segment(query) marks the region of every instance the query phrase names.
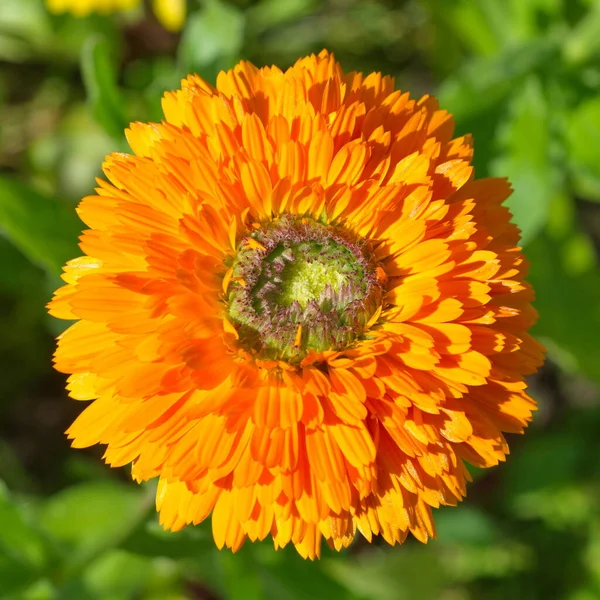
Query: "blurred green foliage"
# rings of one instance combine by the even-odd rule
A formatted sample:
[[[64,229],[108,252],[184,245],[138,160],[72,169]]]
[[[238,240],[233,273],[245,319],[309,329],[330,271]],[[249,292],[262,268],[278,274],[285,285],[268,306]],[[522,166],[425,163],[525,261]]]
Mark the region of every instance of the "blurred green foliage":
[[[600,598],[600,368],[600,270],[600,1],[594,0],[189,0],[189,17],[180,37],[163,31],[148,11],[82,18],[49,15],[41,0],[1,0],[0,9],[0,391],[0,600],[256,599],[457,600],[549,599],[588,600]],[[133,487],[124,474],[103,469],[98,451],[71,452],[62,432],[81,407],[65,398],[62,376],[52,373],[49,359],[60,325],[46,317],[44,306],[57,282],[61,264],[77,254],[76,239],[81,227],[73,210],[78,199],[92,191],[105,153],[126,150],[123,129],[130,121],[161,120],[160,96],[191,71],[210,80],[240,59],[286,67],[302,55],[325,47],[335,52],[345,68],[388,73],[413,94],[432,93],[457,117],[457,134],[474,133],[477,176],[509,176],[516,191],[508,202],[522,231],[541,318],[535,331],[549,349],[549,364],[530,382],[541,408],[527,437],[510,440],[514,451],[507,465],[475,476],[468,500],[461,507],[437,511],[438,540],[425,547],[412,541],[397,549],[358,542],[341,556],[327,550],[317,564],[302,561],[292,549],[275,553],[269,543],[246,545],[237,555],[216,551],[207,524],[174,534],[161,531],[154,513],[152,487]]]

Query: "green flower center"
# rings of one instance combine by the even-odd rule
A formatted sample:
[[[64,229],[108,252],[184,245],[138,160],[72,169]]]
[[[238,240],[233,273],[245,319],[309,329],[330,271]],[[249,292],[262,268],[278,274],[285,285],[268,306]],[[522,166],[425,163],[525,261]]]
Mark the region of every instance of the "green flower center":
[[[310,351],[341,350],[363,337],[366,325],[381,303],[383,290],[376,276],[376,268],[369,245],[355,240],[340,228],[328,227],[310,219],[286,215],[262,229],[255,230],[239,243],[233,266],[233,278],[228,290],[227,309],[228,318],[238,331],[240,345],[259,358],[299,363]]]
[[[297,301],[303,309],[311,301],[317,301],[329,287],[333,292],[338,292],[347,279],[342,270],[349,270],[348,265],[341,264],[335,260],[330,261],[318,256],[307,262],[308,251],[315,250],[309,247],[305,250],[297,247],[294,251],[294,257],[301,256],[300,260],[297,259],[287,265],[282,274],[281,291],[277,300],[284,306],[288,306]]]

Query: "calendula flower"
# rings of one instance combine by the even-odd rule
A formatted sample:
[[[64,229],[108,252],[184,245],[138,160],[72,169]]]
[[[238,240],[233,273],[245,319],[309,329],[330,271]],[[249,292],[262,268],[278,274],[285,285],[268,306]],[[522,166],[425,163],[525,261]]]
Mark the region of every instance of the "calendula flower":
[[[95,12],[102,13],[107,13],[132,9],[142,4],[142,0],[46,0],[49,10],[55,13],[69,12],[78,17],[83,17]],[[186,15],[186,0],[153,0],[152,4],[155,15],[161,23],[167,30],[175,32],[182,28]]]
[[[258,69],[245,61],[218,76],[215,88],[193,75],[163,99],[165,120],[160,124],[134,123],[126,133],[133,153],[108,156],[96,195],[84,199],[77,210],[89,229],[80,237],[84,256],[69,263],[50,310],[56,317],[79,320],[59,338],[56,369],[70,374],[68,388],[73,399],[93,400],[68,431],[75,447],[106,444],[105,461],[113,467],[130,464],[136,481],[159,477],[157,500],[161,523],[173,531],[211,516],[215,543],[237,550],[247,538],[260,541],[271,534],[276,548],[292,543],[303,557],[318,557],[322,538],[338,550],[349,545],[358,531],[369,540],[379,534],[390,544],[402,542],[410,531],[422,542],[435,535],[431,508],[461,501],[469,475],[464,462],[487,468],[503,460],[508,450],[502,432],[522,432],[535,407],[522,377],[540,366],[543,348],[526,332],[536,318],[517,230],[502,202],[511,192],[506,179],[473,179],[471,137],[453,138],[453,119],[428,95],[415,102],[381,74],[344,73],[330,53],[303,58],[285,72],[275,67]]]

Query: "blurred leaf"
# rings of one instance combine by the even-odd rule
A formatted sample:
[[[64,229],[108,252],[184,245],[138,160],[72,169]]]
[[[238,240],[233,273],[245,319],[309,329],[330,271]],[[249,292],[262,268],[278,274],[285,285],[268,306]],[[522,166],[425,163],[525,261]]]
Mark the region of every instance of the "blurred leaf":
[[[324,547],[322,559],[314,562],[302,559],[293,547],[288,547],[275,551],[271,540],[253,543],[247,542],[237,554],[215,550],[214,543],[210,538],[210,547],[206,553],[191,555],[195,573],[219,595],[230,600],[254,600],[275,598],[279,600],[312,600],[316,598],[334,598],[338,600],[358,600],[364,598],[338,580],[330,571],[328,563],[346,559]],[[206,534],[210,535],[207,523],[193,529],[206,530]]]
[[[85,18],[73,18],[69,15],[51,15],[45,5],[45,0],[1,0],[0,5],[0,58],[16,62],[23,62],[42,59],[44,62],[77,60],[84,42],[94,35],[99,33],[110,38],[112,44],[117,43],[115,21],[105,15],[92,14]]]
[[[87,588],[86,584],[79,578],[73,578],[61,583],[60,581],[57,586],[54,594],[51,598],[54,600],[57,598],[61,600],[104,600],[103,598],[99,598],[89,590]]]
[[[430,546],[409,545],[389,552],[374,548],[363,555],[353,559],[328,561],[325,568],[336,577],[337,581],[363,598],[371,600],[439,600],[442,596],[442,590],[447,579],[437,555]]]
[[[210,533],[203,526],[187,527],[177,532],[166,531],[159,525],[157,517],[153,516],[149,521],[141,523],[139,527],[121,544],[120,548],[142,556],[157,557],[167,557],[175,559],[191,557],[198,558],[203,555],[214,551],[214,542]]]
[[[186,24],[179,49],[179,58],[187,72],[198,72],[204,78],[209,80],[215,77],[218,71],[223,68],[227,68],[238,58],[243,42],[245,23],[244,14],[232,5],[216,0],[204,0],[202,9],[190,16]]]
[[[31,571],[41,571],[46,563],[46,545],[39,532],[35,530],[32,524],[26,522],[21,512],[10,498],[3,484],[0,480],[0,549],[4,558],[11,562],[15,562]],[[1,576],[0,581],[4,581]]]
[[[553,65],[558,61],[561,40],[560,36],[549,36],[544,38],[537,38],[529,42],[510,47],[489,58],[478,58],[467,63],[463,68],[443,82],[437,94],[443,107],[451,112],[458,121],[471,118],[476,114],[482,113],[499,104],[507,97],[519,89],[520,80],[546,65]]]
[[[435,518],[438,544],[451,544],[488,545],[493,543],[498,535],[497,528],[488,514],[474,506],[464,504],[458,507],[445,507],[436,512]]]
[[[591,576],[588,585],[594,585],[596,591],[600,591],[600,520],[597,514],[590,523],[589,531],[590,533],[590,537],[587,548],[585,549],[584,560],[589,570]],[[598,596],[586,596],[595,600]],[[580,599],[577,600],[583,600],[584,596]]]
[[[113,51],[120,51],[121,39],[121,33],[117,25],[117,20],[110,15],[93,13],[84,18],[74,18],[70,15],[52,15],[54,30],[54,35],[48,43],[53,53],[61,60],[66,60],[79,63],[85,45],[92,37],[100,37],[105,40]]]
[[[12,241],[0,234],[0,274],[3,280],[2,287],[2,294],[18,296],[22,295],[23,291],[29,289],[34,286],[39,286],[39,280],[43,273],[40,269],[29,260]],[[0,220],[0,231],[2,231],[2,223]],[[0,188],[2,181],[0,176]]]
[[[62,121],[58,132],[57,139],[60,150],[60,159],[55,167],[58,177],[58,183],[61,190],[71,198],[79,199],[83,196],[89,194],[96,184],[96,176],[102,176],[101,167],[103,161],[107,154],[114,151],[128,151],[122,129],[120,133],[120,143],[111,138],[93,119],[82,105],[74,105]]]
[[[48,30],[47,19],[48,14],[41,3],[29,0],[4,0],[0,4],[0,30],[3,32],[8,31],[17,33],[24,38],[30,38],[33,42],[39,36]]]
[[[513,501],[513,512],[519,519],[542,519],[548,527],[559,530],[571,528],[580,529],[586,525],[593,516],[598,498],[588,487],[580,485],[562,485],[549,487],[518,495]]]
[[[15,489],[32,488],[32,480],[31,476],[24,467],[10,444],[0,438],[0,477],[0,481],[4,480],[5,484]]]
[[[37,580],[34,584],[30,586],[25,590],[20,590],[18,597],[12,596],[7,597],[1,596],[2,600],[57,600],[56,589],[49,578]],[[64,600],[62,597],[60,600]]]
[[[523,40],[546,34],[549,28],[550,24],[562,24],[560,19],[563,8],[563,0],[508,0],[508,11],[510,15],[510,27],[514,37]]]
[[[260,578],[260,573],[252,552],[234,554],[227,552],[220,552],[218,555],[218,563],[220,567],[220,578],[222,579],[228,600],[267,600],[273,596],[267,593],[263,588]]]
[[[570,64],[572,68],[578,67],[586,61],[596,56],[600,53],[600,3],[595,2],[590,9],[569,34],[565,41],[563,49],[565,58]]]
[[[151,561],[152,571],[146,579],[144,589],[143,600],[190,600],[190,596],[185,589],[187,586],[183,580],[185,577],[185,571],[182,563],[168,559],[162,558],[156,558]]]
[[[106,465],[97,459],[97,457],[82,453],[70,452],[62,466],[63,471],[73,483],[80,482],[86,482],[92,480],[110,480],[114,474]]]
[[[554,201],[548,231],[540,235],[526,247],[525,253],[531,264],[528,278],[536,291],[536,300],[534,304],[541,316],[534,330],[538,337],[549,340],[570,356],[573,363],[589,378],[600,382],[600,346],[594,332],[600,331],[600,303],[597,298],[600,287],[600,275],[594,255],[588,255],[588,261],[582,262],[580,253],[573,256],[571,248],[583,234],[574,227],[572,211],[572,199],[558,196]],[[554,355],[555,360],[560,360],[563,367],[568,367],[559,355]]]
[[[42,578],[54,560],[55,553],[49,542],[37,528],[33,520],[23,505],[16,502],[9,493],[0,479],[0,600],[28,600],[31,596],[25,592],[30,586]]]
[[[137,597],[144,588],[146,583],[152,574],[152,566],[151,561],[119,550],[112,550],[101,556],[87,567],[82,577],[86,589],[98,599],[127,600]]]
[[[488,544],[480,546],[463,545],[459,544],[449,548],[448,552],[441,554],[441,563],[450,576],[451,580],[457,582],[489,578],[503,579],[510,575],[530,568],[534,558],[529,547],[506,538],[495,544]]]
[[[101,552],[118,546],[137,526],[141,518],[146,515],[152,499],[146,491],[130,486],[97,481],[70,487],[51,497],[43,508],[40,517],[40,524],[46,531],[65,544],[70,559],[68,565],[69,572],[78,570]]]
[[[0,232],[7,236],[32,262],[44,268],[50,273],[58,273],[65,262],[77,255],[77,236],[82,228],[75,212],[63,205],[56,199],[42,194],[29,186],[14,179],[0,176]]]
[[[473,482],[478,481],[478,480],[490,475],[490,470],[486,468],[477,467],[468,463],[464,463],[471,477]]]
[[[283,2],[280,0],[264,0],[252,6],[247,10],[248,26],[255,35],[265,30],[279,26],[285,23],[291,22],[304,16],[309,14],[317,8],[318,4],[318,0],[287,0]]]
[[[53,131],[44,136],[40,136],[30,144],[28,151],[30,163],[37,172],[37,179],[43,181],[50,188],[57,188],[67,201],[78,200],[82,197],[89,194],[96,184],[96,177],[102,176],[101,167],[104,158],[113,151],[127,151],[124,137],[121,144],[107,134],[83,103],[71,104]]]
[[[576,481],[578,475],[577,466],[585,455],[585,441],[581,438],[574,439],[571,435],[559,433],[531,439],[517,452],[512,457],[505,467],[507,474],[505,481],[506,492],[511,497],[531,491],[543,489]]]
[[[459,0],[454,2],[442,3],[432,2],[433,9],[445,13],[445,17],[452,26],[459,39],[478,55],[487,56],[494,54],[504,46],[510,34],[511,28],[510,19],[507,19],[505,0],[481,0],[474,2],[467,0]]]
[[[111,48],[105,38],[97,36],[88,39],[83,48],[81,65],[83,78],[88,98],[94,115],[108,134],[119,140],[123,140],[124,130],[128,123],[124,107],[124,101],[117,85],[117,74],[114,59],[111,55]]]
[[[333,565],[346,562],[347,555],[339,555],[324,546],[321,560],[313,562],[300,558],[294,548],[289,546],[277,552],[273,551],[271,541],[260,545],[255,545],[249,548],[256,557],[256,563],[260,566],[259,573],[264,586],[265,597],[268,599],[275,598],[279,600],[312,600],[316,598],[334,598],[338,600],[355,600],[364,598],[359,589],[340,581],[337,574],[333,572]]]
[[[9,556],[0,554],[0,600],[10,599],[11,600],[24,600],[23,591],[37,580],[40,574],[29,566]]]
[[[533,238],[543,227],[547,218],[549,204],[556,191],[558,185],[556,171],[551,163],[549,152],[550,141],[548,105],[540,81],[536,77],[530,76],[516,95],[512,98],[509,109],[510,116],[505,122],[499,134],[503,153],[492,165],[491,170],[494,175],[508,177],[512,184],[514,191],[506,203],[513,214],[514,220],[522,232],[521,238],[523,245]]]
[[[175,63],[174,57],[168,56],[161,56],[151,60],[140,60],[130,63],[125,70],[125,80],[127,87],[132,89],[132,112],[142,121],[160,122],[164,117],[161,104],[165,91],[179,89],[181,79],[187,76],[188,72]]]
[[[600,202],[600,98],[596,97],[578,106],[567,118],[566,128],[567,140],[567,154],[572,171],[575,185],[578,192],[585,197]]]
[[[49,369],[48,358],[51,351],[51,342],[47,334],[46,324],[49,319],[43,304],[51,298],[51,290],[46,287],[50,282],[55,290],[58,276],[48,276],[9,240],[2,236],[2,223],[0,218],[0,300],[0,362],[3,368],[0,382],[0,422],[11,413],[15,416],[19,401],[33,390],[38,377]],[[19,460],[8,444],[0,444],[0,477],[4,478],[9,487],[20,490],[32,489],[31,482],[33,478],[28,478],[23,468],[19,467]]]
[[[41,3],[29,0],[1,0],[0,5],[0,58],[19,62],[30,57],[37,47],[45,43],[51,35],[49,15]]]
[[[569,595],[569,600],[597,600],[600,589],[597,585],[589,584],[589,586],[584,589],[579,589],[575,591]]]

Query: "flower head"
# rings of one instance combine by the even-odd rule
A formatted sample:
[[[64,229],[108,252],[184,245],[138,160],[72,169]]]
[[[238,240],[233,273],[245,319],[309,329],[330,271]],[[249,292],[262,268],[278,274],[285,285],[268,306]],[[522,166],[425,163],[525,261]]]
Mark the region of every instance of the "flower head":
[[[68,431],[75,447],[106,444],[105,460],[112,466],[131,464],[136,481],[159,477],[157,504],[163,526],[176,530],[211,516],[216,545],[238,549],[245,540],[272,537],[277,548],[292,542],[303,557],[318,557],[322,537],[337,550],[350,544],[357,530],[369,540],[378,534],[391,544],[402,542],[410,531],[423,542],[435,534],[430,508],[460,502],[469,476],[463,461],[485,468],[503,461],[508,450],[502,432],[522,432],[535,407],[522,377],[540,366],[543,348],[526,332],[536,319],[530,286],[523,280],[527,265],[517,244],[519,232],[502,203],[511,190],[503,179],[473,180],[471,138],[453,138],[453,120],[430,96],[414,101],[379,74],[344,73],[330,53],[303,58],[284,73],[276,67],[258,69],[245,61],[218,76],[215,88],[193,75],[183,82],[181,90],[165,94],[162,124],[132,124],[126,135],[134,153],[108,156],[96,195],[83,199],[78,212],[89,228],[80,238],[84,256],[69,263],[50,309],[56,317],[79,320],[60,337],[55,367],[70,374],[68,387],[72,398],[92,401]]]
[[[55,13],[69,12],[78,17],[83,17],[95,12],[108,13],[132,9],[142,4],[142,0],[46,0],[48,9]],[[186,0],[153,0],[154,13],[163,26],[170,31],[179,31],[182,27],[185,20],[186,10]]]

